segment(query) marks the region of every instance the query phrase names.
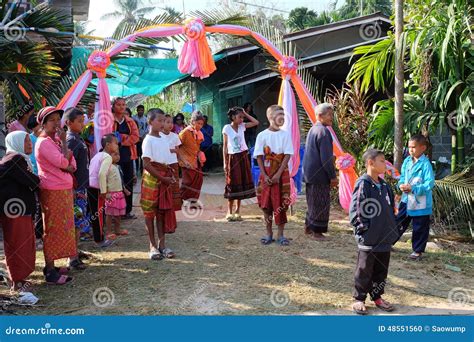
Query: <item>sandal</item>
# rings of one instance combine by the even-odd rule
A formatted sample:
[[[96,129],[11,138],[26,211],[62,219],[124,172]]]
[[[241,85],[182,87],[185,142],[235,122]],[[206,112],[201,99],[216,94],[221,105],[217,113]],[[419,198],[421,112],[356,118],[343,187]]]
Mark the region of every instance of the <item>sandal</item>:
[[[159,249],[159,251],[164,258],[168,258],[171,259],[175,257],[177,255],[169,248],[164,248],[163,250]]]
[[[55,270],[61,275],[67,275],[69,273],[70,269],[69,267],[55,267]]]
[[[277,241],[280,246],[287,246],[291,243],[289,241],[286,237],[282,236],[277,240]]]
[[[381,298],[378,299],[374,301],[374,302],[377,308],[387,312],[391,312],[395,310],[394,306],[390,303]]]
[[[411,260],[418,261],[422,259],[422,253],[412,252],[409,257]]]
[[[265,236],[260,239],[261,244],[266,245],[268,245],[275,241],[272,236]]]
[[[240,214],[234,214],[234,220],[237,221],[243,221],[243,219]]]
[[[367,315],[368,313],[368,311],[365,306],[365,302],[361,301],[356,301],[352,306],[353,311],[358,314],[361,315]]]
[[[52,285],[64,285],[71,282],[73,279],[72,277],[64,275],[60,275],[56,270],[51,270],[50,272],[46,273],[45,278],[47,284]]]
[[[149,252],[149,258],[152,260],[161,260],[163,259],[163,255],[161,254],[159,250],[155,249]]]
[[[75,270],[85,270],[86,268],[86,264],[84,263],[79,259],[74,259],[69,262],[69,266]]]
[[[235,219],[233,215],[234,214],[227,214],[225,218],[228,222],[232,222],[236,220]]]
[[[69,273],[70,269],[69,267],[54,267],[55,271],[61,275],[67,275]],[[47,270],[45,266],[43,269],[43,275],[45,275],[46,277],[46,274]]]

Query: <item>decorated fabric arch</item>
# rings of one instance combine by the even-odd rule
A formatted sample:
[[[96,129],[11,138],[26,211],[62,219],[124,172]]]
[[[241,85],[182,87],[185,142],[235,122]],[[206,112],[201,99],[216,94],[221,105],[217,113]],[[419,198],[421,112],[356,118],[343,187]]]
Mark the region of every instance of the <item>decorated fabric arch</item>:
[[[316,119],[314,109],[317,103],[310,93],[297,72],[298,67],[296,58],[289,56],[285,56],[269,41],[261,35],[245,27],[234,25],[221,25],[205,26],[201,19],[187,19],[184,25],[176,25],[172,24],[151,26],[140,30],[124,38],[106,51],[94,51],[89,57],[86,70],[68,91],[57,106],[62,109],[76,106],[92,79],[94,72],[99,79],[97,87],[97,92],[99,99],[95,107],[94,125],[95,145],[97,152],[100,148],[101,137],[112,132],[114,119],[111,109],[110,96],[106,80],[106,70],[110,63],[110,58],[125,50],[139,37],[157,38],[185,34],[186,40],[178,60],[178,68],[181,73],[190,75],[194,77],[205,78],[215,71],[216,67],[206,37],[206,33],[218,33],[242,36],[252,36],[268,52],[278,61],[282,80],[278,102],[285,110],[285,123],[283,128],[291,134],[294,150],[294,154],[290,160],[289,167],[291,177],[295,176],[298,171],[299,163],[300,133],[295,95],[291,85],[292,83],[302,104],[311,121],[315,123]],[[336,158],[336,165],[339,171],[339,199],[342,207],[348,211],[352,192],[357,176],[354,167],[355,161],[352,156],[344,152],[340,143],[332,128],[328,127],[333,139],[334,154]],[[292,179],[291,186],[292,192],[291,200],[293,204],[296,200],[296,190]]]

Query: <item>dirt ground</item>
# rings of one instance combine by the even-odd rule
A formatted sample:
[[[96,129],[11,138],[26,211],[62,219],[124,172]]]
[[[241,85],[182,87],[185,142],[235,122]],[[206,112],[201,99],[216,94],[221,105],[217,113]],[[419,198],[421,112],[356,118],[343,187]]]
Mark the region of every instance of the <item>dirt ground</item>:
[[[31,279],[34,284],[33,292],[41,299],[37,305],[28,307],[11,305],[4,309],[3,314],[31,315],[281,315],[304,315],[351,314],[353,271],[356,259],[356,247],[346,215],[340,210],[332,209],[329,239],[323,242],[310,241],[303,234],[305,207],[304,197],[300,197],[285,232],[291,240],[290,246],[282,247],[275,244],[263,247],[258,240],[264,233],[261,215],[255,200],[244,201],[242,209],[244,221],[229,223],[224,220],[226,205],[223,196],[223,176],[215,175],[206,177],[202,195],[203,211],[179,213],[177,233],[167,236],[168,245],[176,251],[177,259],[156,261],[148,260],[147,236],[139,207],[133,208],[139,219],[125,222],[123,226],[130,231],[130,235],[119,239],[114,246],[105,251],[97,249],[93,242],[82,242],[80,248],[94,254],[86,270],[74,272],[74,283],[64,286],[51,286],[44,283],[41,272],[43,261],[42,251],[37,253],[37,268]],[[474,314],[474,248],[472,244],[438,241],[438,249],[431,249],[420,263],[411,261],[406,258],[411,251],[409,242],[398,243],[392,256],[385,298],[398,306],[394,314]],[[369,309],[372,314],[381,314],[370,302]],[[2,286],[0,294],[9,293]]]

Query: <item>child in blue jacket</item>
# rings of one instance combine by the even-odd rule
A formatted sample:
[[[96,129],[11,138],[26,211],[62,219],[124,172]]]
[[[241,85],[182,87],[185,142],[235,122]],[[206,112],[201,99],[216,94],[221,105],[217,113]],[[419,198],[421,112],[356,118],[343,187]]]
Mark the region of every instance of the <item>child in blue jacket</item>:
[[[401,171],[401,176],[397,185],[403,193],[397,217],[397,224],[400,230],[400,237],[408,227],[411,221],[413,223],[412,244],[413,251],[409,257],[413,260],[419,260],[425,250],[429,235],[430,223],[430,216],[432,213],[432,190],[434,186],[434,173],[429,159],[424,153],[427,147],[427,139],[422,135],[418,134],[412,136],[409,141],[408,146],[410,156],[405,159]]]

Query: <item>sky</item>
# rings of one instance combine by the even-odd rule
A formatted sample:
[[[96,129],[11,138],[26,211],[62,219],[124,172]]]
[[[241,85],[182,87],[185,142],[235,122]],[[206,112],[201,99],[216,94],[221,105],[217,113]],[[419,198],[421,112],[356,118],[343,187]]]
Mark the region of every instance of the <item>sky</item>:
[[[215,3],[226,3],[239,6],[238,2],[244,2],[249,4],[253,4],[261,6],[271,7],[286,12],[274,11],[264,8],[261,9],[266,13],[281,14],[286,17],[289,11],[296,7],[306,7],[318,12],[327,9],[329,4],[335,0],[222,0],[218,1],[204,0],[177,0],[173,1],[167,0],[144,0],[145,6],[166,7],[173,7],[177,10],[183,12],[183,6],[185,14],[194,10],[211,9],[217,7]],[[101,20],[102,15],[115,11],[113,0],[90,0],[88,30],[95,30],[94,35],[104,37],[110,36],[113,32],[119,21],[120,20]],[[160,9],[145,17],[151,18],[160,13]],[[258,9],[258,7],[247,5],[247,8],[252,12]]]

